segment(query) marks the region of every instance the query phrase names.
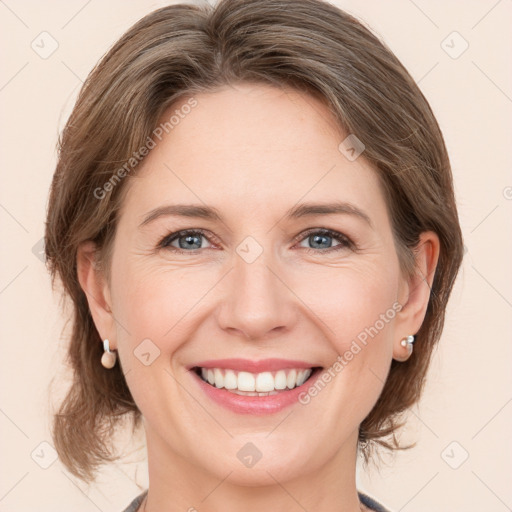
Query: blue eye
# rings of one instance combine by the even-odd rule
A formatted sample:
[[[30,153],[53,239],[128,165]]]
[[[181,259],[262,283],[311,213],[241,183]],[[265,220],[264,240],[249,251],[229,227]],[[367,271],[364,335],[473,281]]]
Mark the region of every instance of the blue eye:
[[[179,252],[194,252],[202,247],[196,247],[197,245],[201,246],[202,237],[203,238],[207,239],[203,230],[197,229],[199,230],[186,230],[171,234],[167,236],[160,242],[159,247],[166,248]],[[178,242],[179,248],[171,245],[174,240]]]
[[[309,252],[313,252],[317,253],[322,252],[328,252],[335,251],[347,248],[353,248],[353,243],[348,237],[338,232],[332,230],[321,228],[323,229],[314,229],[309,231],[305,234],[301,234],[299,240],[304,240],[309,242],[314,247],[303,247]],[[339,241],[340,243],[334,246],[328,241],[333,239]],[[325,247],[326,244],[331,246],[329,247]]]
[[[345,249],[355,249],[354,243],[347,237],[339,232],[323,228],[316,228],[300,234],[294,241],[307,241],[313,245],[313,247],[303,247],[307,252],[311,252],[317,254]],[[206,231],[199,229],[193,230],[184,230],[166,235],[159,243],[157,247],[179,253],[190,253],[194,254],[205,247],[201,247],[203,238],[209,241]],[[333,246],[329,239],[338,240],[339,244]],[[176,241],[178,243],[178,247],[172,244]]]

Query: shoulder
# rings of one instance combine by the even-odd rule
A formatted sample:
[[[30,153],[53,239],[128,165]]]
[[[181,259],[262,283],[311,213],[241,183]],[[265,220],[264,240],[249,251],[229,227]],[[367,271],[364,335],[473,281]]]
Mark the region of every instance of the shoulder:
[[[128,507],[123,510],[123,512],[137,512],[138,507],[141,505],[148,491],[146,489],[145,491],[136,497],[128,506]]]
[[[359,498],[362,503],[373,511],[376,512],[391,512],[389,509],[385,508],[382,504],[378,503],[375,499],[361,492],[358,492]]]

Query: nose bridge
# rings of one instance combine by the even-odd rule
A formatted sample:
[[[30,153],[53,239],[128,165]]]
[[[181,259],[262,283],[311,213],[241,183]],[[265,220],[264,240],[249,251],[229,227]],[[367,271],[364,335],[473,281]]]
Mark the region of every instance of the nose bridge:
[[[240,331],[247,337],[252,339],[265,338],[271,331],[289,328],[292,320],[293,304],[290,300],[292,296],[284,283],[284,276],[279,276],[279,265],[275,258],[275,253],[269,245],[265,246],[253,237],[246,237],[237,247],[234,256],[234,267],[230,274],[226,300],[223,302],[222,309],[219,319],[222,328]]]

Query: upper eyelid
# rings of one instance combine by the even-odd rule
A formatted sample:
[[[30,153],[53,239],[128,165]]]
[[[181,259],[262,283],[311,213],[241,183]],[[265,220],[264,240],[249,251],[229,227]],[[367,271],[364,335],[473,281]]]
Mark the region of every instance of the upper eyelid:
[[[322,228],[316,227],[318,228],[309,228],[304,231],[300,232],[297,236],[293,238],[293,241],[299,241],[314,233],[320,232],[334,238],[339,238],[344,239],[349,242],[351,241],[351,238],[343,233],[333,229],[326,228]]]
[[[206,238],[212,238],[216,240],[218,238],[214,234],[209,231],[204,229],[197,228],[195,229],[189,229],[179,230],[175,232],[170,233],[164,236],[161,240],[158,245],[160,246],[167,241],[173,241],[178,238],[185,235],[190,234],[198,234]]]

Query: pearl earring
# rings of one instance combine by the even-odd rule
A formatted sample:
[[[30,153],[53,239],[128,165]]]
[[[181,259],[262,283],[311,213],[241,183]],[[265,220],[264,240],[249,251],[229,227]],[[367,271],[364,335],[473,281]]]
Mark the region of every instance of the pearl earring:
[[[114,352],[110,351],[109,345],[109,341],[110,340],[107,339],[103,340],[103,342],[104,352],[101,358],[101,363],[105,368],[109,369],[113,368],[116,362],[117,356],[115,350]]]
[[[410,335],[405,338],[401,340],[401,344],[403,347],[407,347],[412,351],[413,348],[413,344],[415,340],[415,336],[411,335]]]

